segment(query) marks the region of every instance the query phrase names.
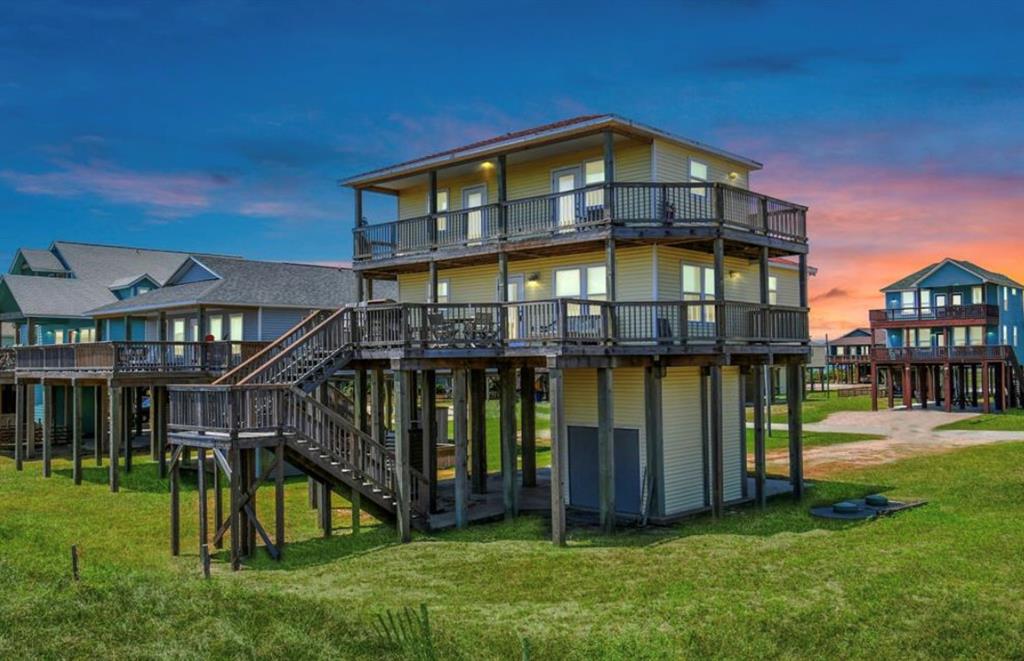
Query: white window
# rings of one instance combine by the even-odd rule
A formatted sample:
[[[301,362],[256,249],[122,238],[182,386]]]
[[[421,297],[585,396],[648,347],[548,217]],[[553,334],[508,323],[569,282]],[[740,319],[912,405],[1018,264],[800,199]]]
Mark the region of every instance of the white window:
[[[971,291],[972,293],[971,299],[973,304],[980,304],[984,303],[983,296],[983,288],[980,286],[974,286]]]
[[[706,163],[692,159],[689,160],[689,181],[695,183],[706,183],[708,180],[708,167]],[[705,195],[705,187],[696,187],[691,189],[691,193],[699,195]]]
[[[931,308],[931,290],[926,289],[922,289],[920,292],[921,308],[922,312],[930,312]]]
[[[903,291],[901,294],[901,301],[900,306],[904,312],[912,312],[916,306],[916,299],[914,291]]]
[[[985,344],[985,327],[973,326],[970,329],[970,344],[977,346]]]
[[[951,296],[951,306],[961,306],[963,298],[961,293],[953,293]]]
[[[242,313],[231,314],[229,318],[229,334],[228,339],[237,342],[243,340],[244,316]]]
[[[599,266],[576,267],[556,270],[554,274],[554,282],[555,296],[559,298],[582,298],[594,300],[607,300],[606,266]]]
[[[605,182],[605,164],[603,159],[595,159],[584,162],[584,186],[591,186],[601,184]],[[585,196],[585,203],[588,208],[604,207],[604,190],[595,190],[593,191],[588,191]]]
[[[683,301],[715,301],[715,275],[713,267],[687,264],[682,264],[682,279]],[[688,306],[688,320],[693,321],[714,321],[714,307],[710,305]]]
[[[215,341],[219,341],[225,339],[223,333],[223,316],[219,315],[214,315],[209,318],[208,329],[208,333]]]
[[[953,328],[953,346],[967,346],[967,327],[958,326]]]
[[[922,329],[918,329],[918,341],[917,346],[921,348],[931,348],[931,342],[932,334],[930,329],[924,328]]]
[[[450,289],[450,281],[447,279],[439,279],[437,282],[437,303],[449,303],[450,299],[449,295]],[[426,294],[429,301],[430,296],[430,285],[429,280],[426,284],[427,290]]]
[[[768,281],[768,303],[771,305],[777,305],[778,301],[778,280],[777,276],[769,276]]]
[[[200,332],[199,328],[198,319],[194,318],[189,319],[189,326],[190,330],[189,334],[191,341],[196,342],[200,341]]]
[[[1008,311],[1008,288],[1002,286],[1002,293],[1003,307],[1004,311]]]
[[[1002,344],[1009,344],[1009,326],[1004,325],[1002,329]]]
[[[54,344],[64,344],[64,331],[61,329],[56,329],[54,332]]]
[[[438,214],[449,211],[449,193],[448,189],[439,189],[436,194],[436,210]],[[447,215],[439,215],[436,220],[437,228],[437,232],[443,232],[447,230]],[[429,213],[429,204],[428,211]]]

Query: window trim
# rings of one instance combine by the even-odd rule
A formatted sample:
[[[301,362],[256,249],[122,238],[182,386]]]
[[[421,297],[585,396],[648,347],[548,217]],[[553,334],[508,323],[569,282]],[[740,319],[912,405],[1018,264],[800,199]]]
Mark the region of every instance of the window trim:
[[[557,299],[566,298],[578,298],[584,300],[593,300],[604,301],[608,300],[607,284],[605,286],[604,298],[600,299],[591,299],[587,284],[588,282],[587,271],[592,268],[601,268],[606,269],[607,265],[602,262],[597,263],[588,263],[559,267],[552,269],[552,282],[551,287],[552,297]],[[573,270],[580,271],[580,294],[577,296],[559,296],[557,293],[557,274],[561,272]],[[607,270],[605,272],[605,283],[607,283]]]
[[[437,304],[446,304],[451,302],[451,291],[450,278],[439,278],[437,281],[438,288],[437,292],[438,296]],[[430,282],[428,278],[425,284],[425,300],[429,301],[430,293]],[[442,284],[447,288],[447,292],[444,296],[446,300],[441,300],[441,288]]]

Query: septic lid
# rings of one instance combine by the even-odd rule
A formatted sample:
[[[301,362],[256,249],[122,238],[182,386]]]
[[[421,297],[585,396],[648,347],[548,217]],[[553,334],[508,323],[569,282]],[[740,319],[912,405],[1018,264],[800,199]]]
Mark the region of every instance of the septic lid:
[[[847,514],[858,512],[860,508],[858,504],[850,501],[842,501],[833,505],[833,511],[837,513]]]
[[[883,495],[879,494],[873,494],[875,495],[870,495],[865,498],[865,503],[870,506],[877,507],[883,507],[889,504],[888,498]]]

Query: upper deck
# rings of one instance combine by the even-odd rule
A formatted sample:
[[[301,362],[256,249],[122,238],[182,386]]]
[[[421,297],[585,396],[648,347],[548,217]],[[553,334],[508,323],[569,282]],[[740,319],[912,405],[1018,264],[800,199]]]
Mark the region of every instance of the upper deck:
[[[628,182],[586,187],[570,191],[500,202],[462,210],[437,213],[379,224],[359,226],[354,229],[354,267],[362,269],[389,267],[399,270],[404,266],[428,260],[472,263],[472,257],[506,251],[528,250],[533,254],[545,254],[572,249],[589,250],[588,244],[611,237],[626,241],[647,240],[695,242],[721,234],[731,241],[770,246],[780,255],[807,252],[806,207],[722,183],[678,183]]]
[[[656,242],[708,251],[714,238],[724,238],[727,254],[753,259],[767,246],[770,256],[807,254],[806,207],[749,190],[750,173],[762,165],[741,156],[610,115],[575,119],[503,136],[354,177],[344,182],[355,190],[354,267],[372,278],[425,269],[427,263],[438,263],[447,268],[490,262],[501,252],[513,260],[526,257],[593,251],[609,237],[621,244]],[[388,194],[395,198],[396,214],[385,222],[368,224],[363,212],[363,193]]]

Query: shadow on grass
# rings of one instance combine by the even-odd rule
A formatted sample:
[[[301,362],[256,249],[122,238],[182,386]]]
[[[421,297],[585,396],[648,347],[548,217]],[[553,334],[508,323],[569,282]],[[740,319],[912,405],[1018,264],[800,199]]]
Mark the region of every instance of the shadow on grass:
[[[158,465],[150,460],[147,455],[144,460],[135,455],[131,471],[125,470],[123,456],[119,465],[119,490],[156,493],[166,493],[169,489],[167,478],[160,478]],[[93,458],[83,459],[82,474],[82,481],[94,484],[108,485],[109,481],[109,464],[104,457],[103,466],[96,466]],[[68,467],[54,470],[54,474],[69,479],[73,478],[72,469]],[[194,478],[188,481],[183,474],[182,485],[183,490],[194,489]]]
[[[764,512],[752,504],[728,508],[721,520],[713,520],[709,514],[699,514],[668,526],[621,526],[613,536],[601,533],[595,516],[571,511],[569,520],[568,543],[570,549],[632,547],[649,547],[703,535],[715,536],[728,535],[767,537],[782,534],[798,534],[821,530],[839,531],[866,524],[862,521],[841,521],[820,519],[810,515],[809,508],[891,490],[891,486],[857,482],[817,481],[802,501],[797,502],[785,494],[770,499]],[[368,525],[364,522],[363,529],[355,535],[345,528],[329,538],[313,537],[290,542],[285,545],[283,562],[273,561],[260,544],[254,555],[242,561],[245,568],[262,571],[288,571],[329,564],[400,546],[393,524],[385,522]],[[527,513],[509,521],[473,524],[466,529],[414,534],[413,545],[437,543],[484,544],[507,542],[546,542],[551,539],[550,518],[546,513]],[[230,553],[225,549],[215,552],[213,560],[227,564]]]

